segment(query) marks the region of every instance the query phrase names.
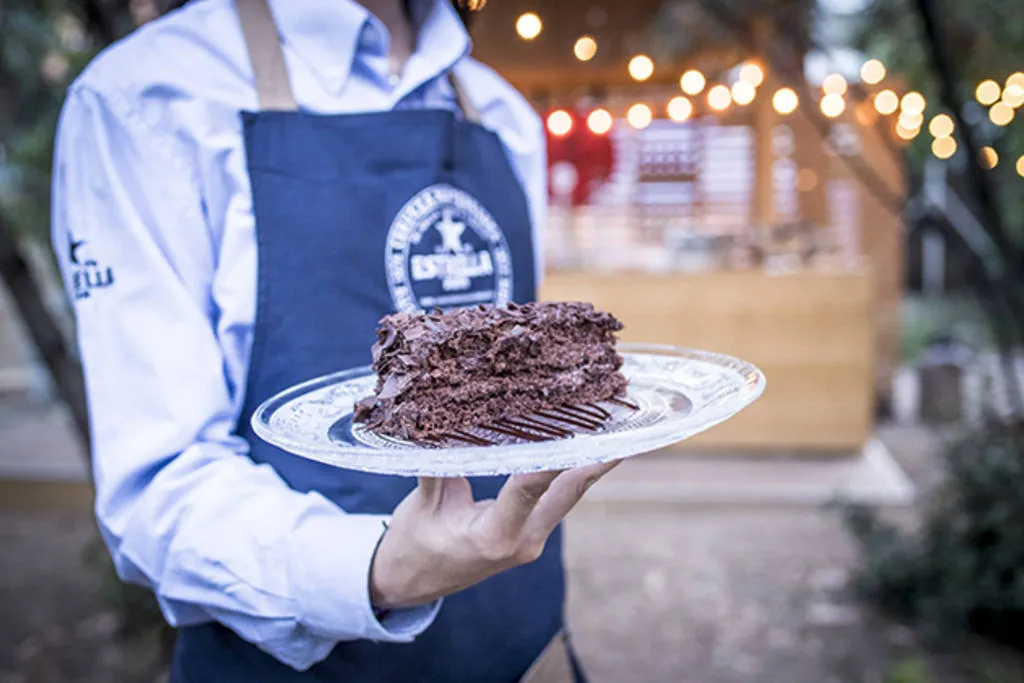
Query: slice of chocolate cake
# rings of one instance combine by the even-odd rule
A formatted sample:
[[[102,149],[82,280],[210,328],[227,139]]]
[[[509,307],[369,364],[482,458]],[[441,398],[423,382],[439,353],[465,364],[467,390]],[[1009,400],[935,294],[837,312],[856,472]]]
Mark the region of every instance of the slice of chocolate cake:
[[[399,313],[382,318],[373,350],[373,367],[378,377],[375,394],[357,403],[354,419],[377,433],[408,440],[427,440],[471,426],[484,426],[533,413],[556,411],[564,407],[610,400],[625,395],[627,379],[618,371],[623,361],[616,351],[616,332],[623,327],[616,318],[585,303],[537,303],[504,307],[482,306],[451,311],[417,314]],[[590,423],[584,416],[576,423]]]

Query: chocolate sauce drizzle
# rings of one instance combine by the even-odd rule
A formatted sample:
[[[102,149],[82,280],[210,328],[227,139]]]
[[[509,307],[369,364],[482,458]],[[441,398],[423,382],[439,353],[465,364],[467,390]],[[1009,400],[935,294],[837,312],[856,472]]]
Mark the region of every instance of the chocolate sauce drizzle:
[[[612,417],[612,413],[595,402],[577,405],[561,406],[546,410],[538,410],[533,413],[506,418],[478,427],[479,430],[488,431],[533,443],[551,440],[573,438],[577,432],[560,425],[566,425],[588,431],[597,431]],[[456,429],[416,439],[412,442],[432,447],[441,447],[448,441],[475,446],[497,446],[497,441],[470,432],[464,429]],[[611,398],[606,401],[637,412],[639,407],[627,399]]]

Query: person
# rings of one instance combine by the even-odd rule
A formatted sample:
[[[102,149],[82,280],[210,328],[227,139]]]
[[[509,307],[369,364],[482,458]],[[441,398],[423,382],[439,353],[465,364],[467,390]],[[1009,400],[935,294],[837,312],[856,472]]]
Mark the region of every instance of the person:
[[[96,58],[69,89],[56,141],[52,238],[75,310],[89,401],[98,521],[121,578],[153,588],[166,620],[179,631],[172,664],[172,682],[512,682],[534,673],[556,651],[582,681],[564,630],[560,520],[613,464],[507,478],[413,480],[334,469],[281,451],[254,437],[249,417],[260,403],[284,388],[322,374],[368,363],[379,317],[396,310],[417,310],[427,299],[453,306],[530,301],[536,294],[546,190],[543,126],[529,104],[495,73],[469,57],[470,39],[455,7],[445,0],[194,0],[143,27]],[[434,272],[408,277],[410,259],[440,250],[436,223],[459,222],[459,248],[489,254],[502,268],[447,279]]]

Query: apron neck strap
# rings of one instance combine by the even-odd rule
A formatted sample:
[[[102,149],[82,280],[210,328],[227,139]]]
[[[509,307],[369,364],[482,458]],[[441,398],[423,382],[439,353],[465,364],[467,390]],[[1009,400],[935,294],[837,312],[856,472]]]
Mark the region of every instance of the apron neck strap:
[[[236,0],[236,8],[255,77],[259,106],[260,110],[296,111],[298,107],[288,77],[280,37],[273,19],[267,0]]]
[[[298,106],[292,91],[286,68],[280,37],[267,0],[236,0],[236,7],[244,38],[254,73],[260,110],[297,111]],[[451,69],[447,75],[464,118],[473,123],[481,123],[481,118],[479,111],[469,98],[464,86]]]
[[[466,121],[477,124],[482,122],[481,116],[479,111],[469,97],[465,88],[452,69],[448,73],[448,79],[454,91],[458,105],[461,110]]]

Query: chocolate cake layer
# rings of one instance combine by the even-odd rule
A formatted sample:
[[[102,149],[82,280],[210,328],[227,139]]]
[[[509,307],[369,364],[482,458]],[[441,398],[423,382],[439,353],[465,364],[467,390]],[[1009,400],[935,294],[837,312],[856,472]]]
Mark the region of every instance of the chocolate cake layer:
[[[488,424],[499,420],[566,405],[607,400],[625,393],[626,381],[619,371],[622,362],[615,349],[615,333],[623,327],[617,319],[584,303],[540,303],[518,306],[459,309],[445,313],[413,314],[400,313],[383,318],[379,327],[377,343],[373,347],[374,369],[378,376],[375,394],[357,404],[355,419],[377,432],[404,439],[421,439],[438,435],[453,428]]]

